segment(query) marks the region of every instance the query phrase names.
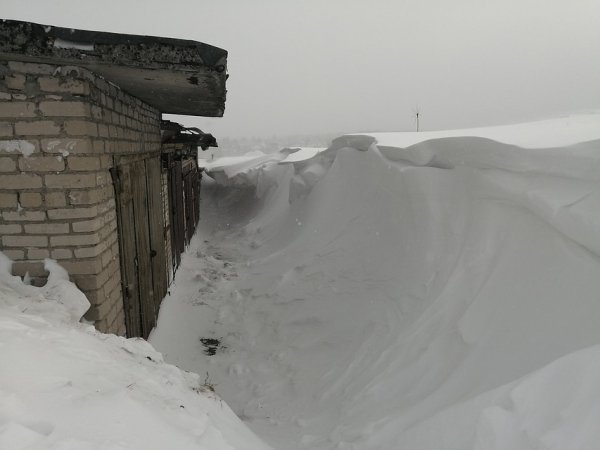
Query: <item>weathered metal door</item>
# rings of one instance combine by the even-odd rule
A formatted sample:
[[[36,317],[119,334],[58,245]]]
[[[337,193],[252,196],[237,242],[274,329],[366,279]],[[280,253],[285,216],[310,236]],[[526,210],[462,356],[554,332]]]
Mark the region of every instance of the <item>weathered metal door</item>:
[[[119,223],[119,236],[121,267],[126,324],[128,337],[140,336],[146,338],[156,323],[160,303],[167,290],[167,273],[165,253],[165,242],[163,238],[164,220],[163,222],[160,177],[160,161],[158,157],[131,161],[123,160],[113,172]]]

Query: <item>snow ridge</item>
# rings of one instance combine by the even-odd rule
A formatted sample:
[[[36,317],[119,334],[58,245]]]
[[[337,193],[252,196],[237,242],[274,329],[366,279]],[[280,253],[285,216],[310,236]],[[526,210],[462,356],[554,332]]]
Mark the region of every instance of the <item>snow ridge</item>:
[[[598,182],[600,115],[595,114],[495,129],[442,132],[435,135],[373,134],[342,136],[327,149],[283,165],[284,154],[244,162],[244,167],[208,169],[217,182],[204,186],[204,220],[192,254],[187,257],[173,293],[165,301],[152,342],[171,360],[193,370],[207,367],[233,410],[277,449],[541,449],[597,448],[600,386],[598,372],[600,293],[600,193]],[[207,336],[221,339],[223,350],[210,357],[198,349],[198,339]],[[240,208],[251,196],[258,197],[256,208]]]

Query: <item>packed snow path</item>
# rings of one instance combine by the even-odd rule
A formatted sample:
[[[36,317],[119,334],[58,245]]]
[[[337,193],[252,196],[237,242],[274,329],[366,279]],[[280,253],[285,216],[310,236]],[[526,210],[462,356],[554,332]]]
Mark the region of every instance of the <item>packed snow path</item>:
[[[516,126],[443,133],[355,135],[336,139],[329,149],[259,156],[212,164],[208,169],[216,181],[203,185],[200,228],[165,301],[151,342],[174,364],[205,375],[236,413],[276,449],[551,449],[600,448],[600,404],[600,115],[590,115]]]

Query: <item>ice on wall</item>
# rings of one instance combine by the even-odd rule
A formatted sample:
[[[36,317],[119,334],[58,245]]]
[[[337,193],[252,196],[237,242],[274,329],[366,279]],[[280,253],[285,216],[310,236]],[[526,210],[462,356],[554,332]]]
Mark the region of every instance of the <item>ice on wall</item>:
[[[27,141],[23,140],[0,140],[0,151],[11,152],[15,152],[20,153],[27,157],[31,155],[35,150],[35,146],[31,143]]]

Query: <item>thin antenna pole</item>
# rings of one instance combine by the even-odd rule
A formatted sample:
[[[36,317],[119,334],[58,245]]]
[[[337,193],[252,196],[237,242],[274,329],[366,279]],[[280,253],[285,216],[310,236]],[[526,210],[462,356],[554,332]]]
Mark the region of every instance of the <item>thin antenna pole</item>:
[[[416,119],[416,131],[419,132],[420,130],[419,117],[420,119],[420,111],[418,106],[416,107],[415,107],[413,111],[415,115]]]

